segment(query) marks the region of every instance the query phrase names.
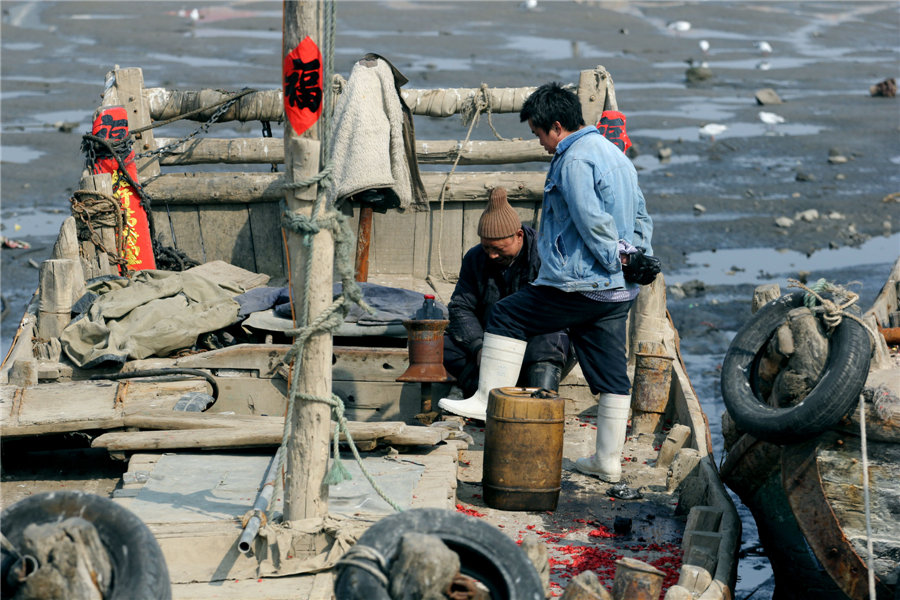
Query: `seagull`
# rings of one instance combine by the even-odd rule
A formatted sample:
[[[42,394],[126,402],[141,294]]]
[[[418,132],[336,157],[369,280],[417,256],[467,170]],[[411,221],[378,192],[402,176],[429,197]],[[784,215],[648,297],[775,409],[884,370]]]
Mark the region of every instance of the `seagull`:
[[[190,11],[189,16],[192,21],[196,21],[200,19],[200,14],[198,9],[195,8]]]
[[[724,132],[728,128],[724,124],[708,123],[698,129],[698,134],[701,139],[709,138],[710,140],[714,142],[716,136]]]
[[[683,20],[676,21],[670,22],[666,25],[667,29],[668,29],[677,33],[680,33],[688,31],[691,29],[691,23]]]
[[[770,69],[771,67],[770,63],[767,61],[762,61],[755,66],[759,70],[766,71]]]
[[[536,10],[538,4],[538,0],[524,0],[520,5],[523,9],[528,10]]]
[[[699,41],[699,46],[704,55],[708,54],[708,53],[710,46],[709,42],[704,39]]]
[[[759,41],[754,44],[755,46],[760,52],[763,56],[767,56],[771,54],[773,50],[772,46],[766,41]]]
[[[766,125],[766,130],[773,130],[776,125],[784,122],[785,118],[777,114],[769,112],[763,111],[758,112],[759,119]]]

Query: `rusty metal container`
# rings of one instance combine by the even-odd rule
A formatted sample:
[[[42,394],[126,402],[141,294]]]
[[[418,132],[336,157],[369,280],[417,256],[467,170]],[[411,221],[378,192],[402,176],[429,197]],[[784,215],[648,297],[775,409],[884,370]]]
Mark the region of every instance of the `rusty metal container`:
[[[488,506],[503,510],[555,510],[559,497],[561,481],[565,409],[565,400],[557,395],[537,388],[503,387],[490,391],[487,412],[483,469],[483,497]]]
[[[666,354],[663,344],[653,343],[640,343],[635,356],[635,366],[631,405],[632,409],[632,435],[643,433],[654,433],[660,429],[660,423],[667,408],[671,385],[673,357]]]

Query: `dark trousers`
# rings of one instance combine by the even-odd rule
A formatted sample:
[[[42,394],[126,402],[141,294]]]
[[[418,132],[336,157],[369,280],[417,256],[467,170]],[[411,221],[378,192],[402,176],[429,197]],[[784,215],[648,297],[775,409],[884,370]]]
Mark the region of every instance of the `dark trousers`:
[[[593,394],[606,393],[626,395],[630,393],[631,383],[627,375],[626,338],[626,323],[628,312],[633,302],[601,302],[590,299],[577,292],[565,292],[553,287],[529,285],[496,303],[487,324],[486,332],[522,340],[544,333],[566,329],[574,346],[579,364]]]
[[[529,339],[523,359],[523,364],[517,385],[529,385],[527,380],[530,368],[534,364],[540,362],[552,362],[563,368],[574,362],[574,357],[568,356],[572,353],[569,339],[565,332],[555,331],[550,333],[535,336]],[[444,335],[444,343],[443,364],[447,371],[457,379],[457,384],[467,397],[475,393],[478,387],[479,367],[476,361],[476,356],[454,341],[449,335]]]

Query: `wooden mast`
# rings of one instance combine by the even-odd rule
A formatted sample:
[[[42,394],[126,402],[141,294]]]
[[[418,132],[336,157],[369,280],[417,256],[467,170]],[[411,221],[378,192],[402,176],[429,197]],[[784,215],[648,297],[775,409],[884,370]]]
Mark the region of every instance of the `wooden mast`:
[[[287,443],[284,512],[285,521],[291,521],[323,516],[327,513],[328,489],[323,483],[328,462],[330,419],[330,406],[324,403],[296,400],[291,416],[291,434]],[[303,303],[308,303],[309,320],[313,319],[332,303],[334,241],[330,232],[324,229],[311,237],[312,247],[304,246],[302,236],[292,231],[287,232],[291,271],[291,290],[296,315],[302,314]],[[301,393],[327,398],[332,394],[332,339],[329,331],[313,335],[306,344],[301,363],[295,366],[299,371],[299,386],[292,394]],[[322,48],[321,2],[309,0],[283,0],[283,59],[308,35]],[[305,179],[319,172],[321,163],[318,127],[314,126],[300,136],[295,135],[287,118],[284,127],[286,179],[291,182]],[[287,210],[312,216],[318,185],[303,189],[286,191]],[[311,251],[313,269],[307,274],[307,258]],[[307,275],[310,279],[307,298],[304,287]]]

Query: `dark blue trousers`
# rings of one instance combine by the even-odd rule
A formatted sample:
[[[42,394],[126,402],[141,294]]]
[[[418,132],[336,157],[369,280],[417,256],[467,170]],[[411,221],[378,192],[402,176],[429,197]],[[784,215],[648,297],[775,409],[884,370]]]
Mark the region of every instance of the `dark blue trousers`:
[[[577,292],[565,292],[553,287],[528,285],[495,304],[485,330],[492,334],[524,340],[539,334],[567,329],[586,380],[593,394],[608,393],[625,395],[630,394],[631,383],[627,375],[626,338],[626,323],[629,309],[634,302],[601,302],[590,299]]]

